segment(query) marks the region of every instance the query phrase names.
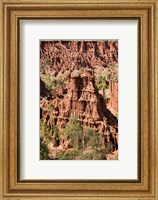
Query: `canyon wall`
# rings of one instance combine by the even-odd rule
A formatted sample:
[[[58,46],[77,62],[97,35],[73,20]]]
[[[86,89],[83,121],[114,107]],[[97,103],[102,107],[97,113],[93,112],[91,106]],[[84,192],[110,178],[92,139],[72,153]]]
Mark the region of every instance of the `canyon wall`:
[[[118,82],[116,81],[109,81],[110,96],[110,100],[108,106],[109,104],[109,106],[113,111],[118,113]]]

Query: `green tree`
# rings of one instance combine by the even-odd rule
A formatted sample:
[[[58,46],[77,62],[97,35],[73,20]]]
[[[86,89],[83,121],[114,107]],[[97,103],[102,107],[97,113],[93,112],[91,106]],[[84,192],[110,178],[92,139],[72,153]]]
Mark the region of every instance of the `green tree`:
[[[40,119],[40,136],[43,137],[48,137],[48,136],[50,132],[50,128],[47,124],[47,122],[46,122],[42,119]]]
[[[72,146],[73,146],[74,149],[78,149],[82,147],[83,133],[83,128],[78,120],[78,119],[74,116],[70,118],[70,120],[62,131],[63,135],[64,133],[70,141]]]
[[[48,160],[49,158],[49,151],[46,144],[44,143],[43,138],[40,138],[40,159],[43,160]]]
[[[52,129],[52,133],[54,146],[58,146],[59,144],[59,130],[57,126],[53,126]]]
[[[103,134],[101,134],[92,129],[88,127],[87,127],[85,131],[84,139],[84,143],[86,148],[90,148],[90,150],[85,153],[82,154],[82,159],[85,160],[98,160],[103,158],[102,152],[103,151],[99,149],[102,147],[103,147],[104,139],[104,138]]]
[[[105,97],[105,89],[109,88],[108,87],[106,83],[106,77],[101,75],[98,77],[97,85],[96,83],[98,90],[103,90],[103,97]]]
[[[78,155],[79,158],[80,154],[80,151],[78,150],[70,150],[72,151],[64,152],[60,151],[58,154],[58,159],[61,160],[75,160]]]
[[[88,127],[87,127],[85,131],[84,140],[85,146],[87,147],[91,147],[93,149],[100,147],[102,145],[103,137],[103,136],[94,130]]]

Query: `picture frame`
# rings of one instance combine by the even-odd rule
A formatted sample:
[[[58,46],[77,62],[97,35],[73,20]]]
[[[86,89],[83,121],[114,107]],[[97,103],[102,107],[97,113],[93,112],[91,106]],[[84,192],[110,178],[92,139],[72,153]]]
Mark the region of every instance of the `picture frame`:
[[[158,59],[157,53],[158,47],[158,31],[157,26],[158,12],[158,5],[157,1],[144,0],[136,1],[138,0],[112,1],[104,0],[99,2],[95,0],[87,1],[77,0],[73,1],[66,1],[58,2],[53,0],[49,1],[40,0],[38,1],[31,0],[21,1],[16,0],[12,2],[5,0],[1,2],[1,37],[0,41],[1,47],[0,51],[1,59],[0,87],[1,89],[1,111],[0,115],[1,123],[1,129],[0,140],[1,144],[0,153],[0,169],[1,191],[0,195],[1,199],[63,199],[123,199],[127,198],[132,200],[137,199],[149,199],[158,200],[158,156],[157,152],[158,148],[157,119],[157,87],[158,81],[157,77]],[[138,180],[134,181],[109,180],[103,181],[98,180],[96,181],[86,180],[88,181],[72,180],[67,181],[61,180],[20,180],[19,177],[19,167],[20,157],[19,146],[20,142],[19,135],[19,96],[18,98],[20,81],[19,78],[19,65],[20,33],[19,35],[20,20],[51,19],[57,19],[84,19],[82,18],[91,19],[103,18],[110,19],[137,19],[139,22],[139,46],[140,86],[139,90],[140,98],[140,114],[139,118],[140,126],[140,150],[139,148],[140,157],[138,155],[140,172]]]

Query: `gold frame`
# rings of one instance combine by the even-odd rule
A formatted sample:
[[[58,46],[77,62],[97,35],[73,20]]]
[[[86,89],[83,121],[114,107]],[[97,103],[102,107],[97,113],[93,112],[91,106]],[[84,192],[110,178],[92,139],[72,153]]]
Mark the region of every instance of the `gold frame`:
[[[60,2],[55,0],[12,0],[0,0],[1,15],[0,20],[1,20],[0,55],[1,66],[0,77],[0,106],[1,110],[0,115],[0,166],[0,198],[6,200],[17,199],[15,200],[26,199],[38,199],[42,200],[47,199],[74,199],[78,200],[83,199],[109,199],[113,200],[120,199],[140,200],[145,199],[149,199],[158,200],[158,155],[157,112],[158,95],[157,97],[158,81],[157,77],[158,69],[158,29],[156,25],[158,21],[158,4],[157,0],[102,0],[98,2],[97,0],[80,0],[68,1],[64,0]],[[140,85],[139,92],[141,97],[140,108],[141,136],[140,179],[135,182],[130,181],[126,182],[116,181],[111,182],[91,181],[85,182],[75,181],[41,181],[20,181],[18,177],[18,164],[19,160],[18,151],[18,87],[19,81],[18,70],[19,62],[18,58],[19,46],[19,29],[18,24],[20,19],[59,18],[81,18],[86,18],[117,18],[115,19],[135,18],[139,19],[140,23],[140,54]]]

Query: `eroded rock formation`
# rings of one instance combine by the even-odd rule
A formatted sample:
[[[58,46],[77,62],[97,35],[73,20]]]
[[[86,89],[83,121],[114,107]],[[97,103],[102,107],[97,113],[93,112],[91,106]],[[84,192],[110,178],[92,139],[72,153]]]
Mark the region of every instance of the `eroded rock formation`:
[[[117,64],[118,62],[118,42],[116,41],[61,41],[57,42],[41,42],[40,61],[41,66],[47,65],[48,66],[43,69],[45,73],[47,72],[51,74],[52,76],[56,76],[62,74],[66,76],[70,75],[70,74],[74,69],[78,69],[83,68],[88,66],[90,68],[95,68],[96,66],[109,67]]]
[[[40,82],[40,116],[50,129],[50,135],[54,125],[60,129],[63,129],[69,121],[72,116],[76,116],[84,128],[88,127],[95,130],[99,134],[104,134],[105,138],[105,143],[107,146],[107,154],[115,150],[117,155],[118,137],[118,124],[117,117],[113,115],[110,109],[118,111],[118,81],[112,78],[117,78],[118,50],[118,41],[55,41],[53,42],[41,42],[40,57],[40,71],[41,75]],[[58,151],[67,149],[69,145],[69,141],[64,141],[60,140],[57,148],[51,142],[48,146],[54,151],[56,156]],[[105,89],[108,85],[110,93],[110,99],[107,105],[107,100],[105,94]],[[99,86],[102,89],[99,91]],[[109,159],[110,154],[106,159]],[[113,150],[109,148],[113,147]]]
[[[68,87],[67,90],[67,94],[63,97],[58,95],[54,97],[53,95],[52,100],[50,100],[42,99],[41,103],[42,115],[45,119],[48,119],[48,123],[52,126],[56,125],[59,127],[63,128],[69,120],[71,116],[75,115],[84,127],[88,126],[88,127],[92,128],[101,133],[106,133],[107,129],[107,126],[113,125],[114,123],[117,128],[117,121],[115,118],[106,108],[105,102],[101,94],[99,94],[98,90],[95,84],[95,80],[94,76],[91,71],[83,71],[80,75],[73,77],[70,78],[70,82]],[[48,105],[51,105],[53,109],[52,110],[51,112],[46,112]]]

